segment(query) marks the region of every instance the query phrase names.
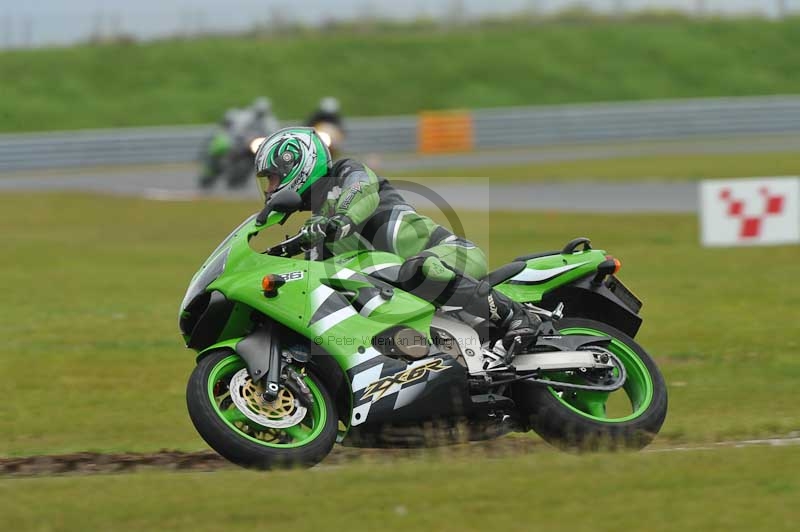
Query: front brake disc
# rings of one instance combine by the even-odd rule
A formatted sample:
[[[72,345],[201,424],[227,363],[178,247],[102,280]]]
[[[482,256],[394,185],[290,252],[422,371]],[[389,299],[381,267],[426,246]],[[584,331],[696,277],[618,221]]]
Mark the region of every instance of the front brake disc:
[[[282,387],[274,401],[266,401],[263,397],[264,387],[253,382],[246,368],[237,372],[232,378],[229,385],[231,399],[238,410],[250,420],[264,427],[275,428],[286,428],[296,425],[306,417],[307,410],[287,387]]]

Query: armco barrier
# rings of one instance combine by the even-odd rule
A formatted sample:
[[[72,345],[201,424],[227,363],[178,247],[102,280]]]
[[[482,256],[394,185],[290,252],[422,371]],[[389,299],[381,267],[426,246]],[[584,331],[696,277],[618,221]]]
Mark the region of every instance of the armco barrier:
[[[424,112],[420,114],[417,131],[418,139],[418,151],[425,154],[465,152],[474,150],[475,143],[474,136],[474,121],[471,113],[467,111],[447,111],[443,112]]]
[[[800,133],[800,96],[765,97],[655,101],[485,109],[475,111],[423,113],[419,116],[352,118],[347,123],[346,151],[357,154],[404,152],[442,153],[502,147],[519,147],[586,142],[612,142],[731,135]],[[0,135],[0,171],[7,170],[125,164],[184,162],[196,159],[213,126],[199,126],[141,128],[7,135]]]

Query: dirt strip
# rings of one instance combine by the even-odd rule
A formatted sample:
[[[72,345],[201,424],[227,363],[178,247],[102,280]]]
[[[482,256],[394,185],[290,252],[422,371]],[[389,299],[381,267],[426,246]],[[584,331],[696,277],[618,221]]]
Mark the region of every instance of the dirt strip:
[[[121,473],[145,470],[192,471],[213,471],[223,469],[235,469],[236,467],[214,452],[188,452],[164,450],[154,453],[107,453],[85,452],[57,455],[45,455],[11,458],[0,458],[0,477],[19,477]],[[430,457],[439,454],[450,456],[463,455],[489,457],[500,457],[544,450],[550,447],[541,441],[524,438],[503,438],[492,441],[426,449],[363,449],[337,446],[319,467],[342,465],[357,461],[380,460],[392,461],[399,458]],[[800,446],[800,437],[796,432],[786,436],[777,438],[728,441],[707,444],[662,446],[656,445],[643,452],[649,453],[703,451],[725,448],[735,448],[759,446],[775,447]]]
[[[210,471],[236,467],[214,452],[188,452],[168,450],[152,453],[110,453],[82,452],[58,455],[44,455],[10,458],[0,458],[0,477],[17,476],[46,476],[50,475],[120,473],[151,469],[179,471]],[[362,460],[389,460],[427,456],[464,454],[494,457],[523,453],[546,448],[546,444],[540,441],[523,438],[503,438],[497,440],[444,447],[420,449],[379,449],[336,446],[320,466],[334,466]]]

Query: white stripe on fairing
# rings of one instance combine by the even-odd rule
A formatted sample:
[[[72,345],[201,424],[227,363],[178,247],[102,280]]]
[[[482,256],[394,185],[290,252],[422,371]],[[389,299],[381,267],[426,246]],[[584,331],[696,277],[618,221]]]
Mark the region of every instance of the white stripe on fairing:
[[[401,265],[398,263],[385,263],[381,264],[375,265],[365,268],[362,273],[368,274],[385,269],[392,267],[396,267]]]
[[[580,263],[561,267],[542,270],[527,268],[509,280],[509,281],[530,282],[539,282],[548,280],[558,275],[572,270],[589,263],[589,261],[585,261]]]
[[[343,268],[337,272],[332,276],[332,278],[339,279],[349,279],[355,275],[356,275],[356,272],[347,268]]]
[[[351,420],[351,425],[354,426],[359,425],[365,422],[368,416],[372,403],[368,402],[353,409]]]
[[[376,295],[367,302],[363,307],[360,312],[361,316],[367,317],[375,310],[387,301],[380,295]]]
[[[315,335],[320,335],[327,331],[339,323],[357,314],[355,310],[351,306],[347,306],[333,313],[326,316],[312,325],[311,330]]]
[[[380,379],[381,372],[383,368],[383,364],[382,363],[365,370],[355,375],[352,381],[352,390],[357,391],[365,388],[371,383]]]
[[[313,290],[310,296],[311,306],[312,311],[311,312],[312,316],[322,305],[326,301],[328,297],[332,295],[335,291],[331,288],[325,285],[322,285]]]

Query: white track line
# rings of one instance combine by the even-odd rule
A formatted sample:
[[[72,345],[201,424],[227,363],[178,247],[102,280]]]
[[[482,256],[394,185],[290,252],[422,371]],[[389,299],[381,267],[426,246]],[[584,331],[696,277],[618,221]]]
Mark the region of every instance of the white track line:
[[[756,439],[717,442],[704,445],[689,445],[674,447],[647,449],[641,452],[648,453],[658,453],[684,451],[715,450],[722,448],[741,448],[761,446],[772,447],[783,447],[796,446],[800,445],[800,435],[793,433],[786,437],[778,438]]]

